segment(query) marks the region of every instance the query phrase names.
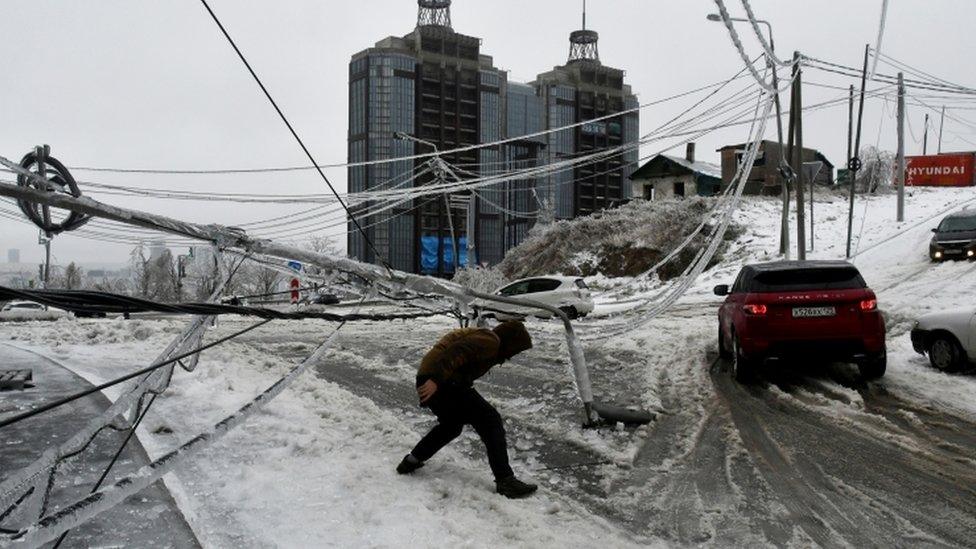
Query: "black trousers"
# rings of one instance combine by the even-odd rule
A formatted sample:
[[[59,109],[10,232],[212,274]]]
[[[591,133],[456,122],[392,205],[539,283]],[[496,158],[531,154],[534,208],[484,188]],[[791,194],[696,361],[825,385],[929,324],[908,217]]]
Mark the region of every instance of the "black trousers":
[[[505,432],[501,416],[493,406],[488,402],[472,387],[463,388],[444,384],[428,402],[430,410],[438,417],[438,423],[420,441],[412,451],[413,456],[422,461],[428,460],[442,448],[461,434],[464,425],[472,425],[486,447],[488,461],[496,481],[512,476],[513,472],[509,464]]]

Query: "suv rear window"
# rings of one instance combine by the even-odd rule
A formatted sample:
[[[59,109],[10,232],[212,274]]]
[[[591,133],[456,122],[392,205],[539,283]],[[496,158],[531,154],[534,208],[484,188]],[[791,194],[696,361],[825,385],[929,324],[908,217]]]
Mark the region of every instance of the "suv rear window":
[[[750,292],[781,292],[826,289],[857,289],[866,288],[866,284],[856,268],[810,268],[804,269],[780,270],[761,272],[754,277],[750,285]]]

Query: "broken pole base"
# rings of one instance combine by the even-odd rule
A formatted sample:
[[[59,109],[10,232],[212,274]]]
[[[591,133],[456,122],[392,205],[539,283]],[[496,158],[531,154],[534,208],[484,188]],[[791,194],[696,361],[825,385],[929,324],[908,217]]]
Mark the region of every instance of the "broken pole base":
[[[592,412],[588,414],[589,421],[583,427],[594,428],[605,426],[612,426],[619,423],[632,427],[648,424],[655,418],[655,414],[644,410],[637,410],[594,402],[587,405]]]
[[[0,390],[23,390],[28,382],[32,381],[32,370],[28,369],[22,369],[18,370],[0,370]]]

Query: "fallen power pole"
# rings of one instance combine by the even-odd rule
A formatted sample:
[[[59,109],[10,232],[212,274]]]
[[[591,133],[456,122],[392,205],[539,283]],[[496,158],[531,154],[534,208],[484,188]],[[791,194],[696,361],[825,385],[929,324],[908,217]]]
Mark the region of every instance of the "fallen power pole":
[[[242,230],[215,224],[201,225],[151,213],[108,205],[87,197],[76,197],[62,193],[44,192],[29,187],[0,182],[0,195],[26,201],[194,239],[211,242],[219,248],[231,248],[253,253],[306,262],[326,270],[353,274],[377,288],[389,289],[392,293],[403,290],[418,294],[433,294],[455,300],[462,309],[467,309],[475,299],[532,308],[549,313],[563,322],[575,383],[583,405],[584,425],[591,426],[597,424],[598,414],[611,421],[615,421],[614,413],[610,408],[594,403],[591,384],[581,344],[567,315],[556,307],[534,301],[484,293],[444,280],[387,269],[379,266],[327,255],[265,239],[258,239],[247,236]],[[0,164],[31,179],[41,179],[16,164],[0,156]],[[650,415],[640,411],[647,417],[645,423],[650,421]]]

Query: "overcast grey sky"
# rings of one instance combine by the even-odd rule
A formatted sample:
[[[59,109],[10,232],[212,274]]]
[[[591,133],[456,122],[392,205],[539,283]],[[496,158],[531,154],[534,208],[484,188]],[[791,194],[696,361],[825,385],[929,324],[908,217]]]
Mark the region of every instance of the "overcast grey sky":
[[[306,159],[198,1],[70,1],[6,0],[3,4],[4,79],[0,91],[0,154],[16,161],[36,144],[49,143],[55,156],[69,166],[198,169],[303,165]],[[347,64],[352,54],[387,36],[410,33],[417,15],[415,0],[370,0],[354,2],[299,0],[266,1],[214,0],[210,3],[321,164],[346,160],[347,100]],[[600,32],[601,61],[627,71],[627,80],[644,103],[726,78],[743,67],[722,24],[704,19],[715,7],[711,0],[589,0],[587,26]],[[482,38],[482,51],[515,80],[526,81],[566,60],[569,32],[580,26],[578,0],[454,0],[452,12],[454,30]],[[976,67],[970,60],[976,48],[976,3],[971,0],[891,0],[882,51],[904,62],[960,84],[976,87]],[[779,56],[788,57],[793,51],[852,66],[860,66],[864,43],[875,42],[882,0],[752,0],[757,16],[772,22]],[[137,186],[220,192],[304,193],[326,192],[323,182],[307,172],[237,176],[147,176],[75,172],[76,179]],[[92,194],[99,199],[195,221],[236,225],[291,213],[308,207],[183,202]],[[804,119],[805,144],[822,149],[837,166],[842,165],[846,149],[846,106],[811,114]],[[58,263],[125,261],[132,246],[99,242],[69,235],[57,237],[52,250]],[[20,248],[23,261],[36,262],[43,258],[34,227],[0,218],[0,261],[8,248]],[[895,148],[894,103],[883,118],[881,99],[866,104],[863,143]],[[717,161],[717,147],[746,140],[746,127],[716,132],[698,141],[698,159]],[[976,150],[974,128],[947,119],[943,150]],[[676,102],[646,109],[641,114],[642,133],[676,114],[689,103]],[[924,109],[910,106],[908,113],[918,143],[908,134],[907,152],[919,153]],[[803,89],[806,105],[839,96],[840,91],[808,86]],[[808,70],[806,81],[847,86],[852,80]],[[761,52],[746,26],[739,28],[753,57]],[[345,190],[345,169],[326,172],[340,190]],[[971,103],[951,111],[957,116],[976,121]],[[733,15],[743,15],[738,0],[726,0]],[[656,151],[651,145],[640,152],[644,156]],[[894,72],[881,64],[878,72]]]

